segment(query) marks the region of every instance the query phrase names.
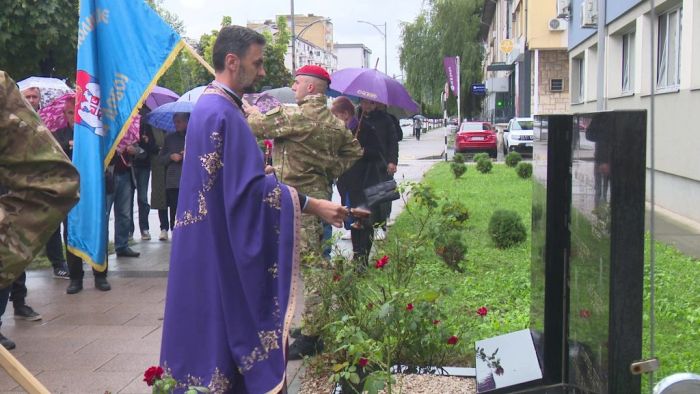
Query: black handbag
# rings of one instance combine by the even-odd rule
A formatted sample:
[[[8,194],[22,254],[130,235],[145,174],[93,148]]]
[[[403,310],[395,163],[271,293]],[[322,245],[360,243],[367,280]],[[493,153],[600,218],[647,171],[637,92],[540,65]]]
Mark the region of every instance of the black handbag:
[[[364,192],[366,199],[367,206],[372,208],[382,203],[390,202],[400,198],[400,194],[397,190],[397,182],[393,179],[388,179],[390,180],[383,181],[375,185],[365,188]]]

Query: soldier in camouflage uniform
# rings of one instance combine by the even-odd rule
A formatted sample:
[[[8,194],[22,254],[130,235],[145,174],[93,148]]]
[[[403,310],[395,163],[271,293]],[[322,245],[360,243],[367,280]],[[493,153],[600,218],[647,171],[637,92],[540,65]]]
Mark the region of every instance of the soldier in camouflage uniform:
[[[326,91],[330,82],[330,77],[324,69],[318,66],[304,66],[296,72],[293,88],[298,107],[277,107],[263,114],[254,107],[246,106],[248,121],[257,138],[274,139],[273,158],[274,171],[281,182],[296,188],[299,192],[315,198],[330,200],[332,195],[332,182],[336,179],[362,156],[362,150],[358,142],[339,119],[333,115],[327,105]],[[321,256],[322,244],[322,225],[314,215],[302,214],[301,244],[302,268],[308,273],[310,269],[324,269],[327,263]],[[314,320],[321,302],[311,278],[308,274],[303,276],[305,281],[305,311],[303,319],[303,335],[290,347],[289,359],[301,358],[297,351],[303,342],[316,342],[319,328]],[[315,351],[303,348],[302,355],[309,355]],[[307,348],[317,348],[314,345]]]
[[[23,98],[15,83],[5,72],[0,70],[0,184],[9,191],[0,196],[0,316],[4,313],[11,284],[44,246],[51,235],[67,213],[78,201],[79,174],[48,130],[41,122],[37,114]],[[15,345],[0,334],[0,343],[7,348]]]

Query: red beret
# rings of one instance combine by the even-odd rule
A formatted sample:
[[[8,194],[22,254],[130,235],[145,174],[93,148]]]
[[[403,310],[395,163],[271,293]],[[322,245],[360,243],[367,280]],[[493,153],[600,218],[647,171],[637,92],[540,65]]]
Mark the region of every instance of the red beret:
[[[315,77],[324,80],[330,84],[331,82],[330,76],[328,72],[322,67],[317,65],[305,65],[297,70],[295,74],[297,76],[302,75]]]

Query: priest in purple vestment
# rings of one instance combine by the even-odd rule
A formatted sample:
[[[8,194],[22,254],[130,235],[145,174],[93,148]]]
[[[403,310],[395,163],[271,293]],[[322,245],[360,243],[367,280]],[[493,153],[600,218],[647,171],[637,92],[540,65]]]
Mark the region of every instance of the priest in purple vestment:
[[[191,115],[187,134],[176,222],[173,234],[160,363],[181,383],[208,386],[212,392],[248,393],[276,393],[285,390],[286,349],[299,278],[299,223],[301,211],[311,213],[339,228],[347,214],[346,208],[329,201],[310,198],[279,182],[273,175],[264,175],[264,159],[241,109],[241,97],[244,90],[265,75],[263,64],[264,37],[252,30],[238,26],[227,26],[220,31],[213,49],[213,61],[216,77],[199,99]]]

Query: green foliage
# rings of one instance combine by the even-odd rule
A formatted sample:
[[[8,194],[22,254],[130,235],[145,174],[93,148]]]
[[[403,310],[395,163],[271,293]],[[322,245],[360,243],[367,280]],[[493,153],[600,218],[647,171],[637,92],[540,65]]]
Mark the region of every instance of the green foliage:
[[[440,94],[444,88],[445,79],[443,61],[444,56],[460,56],[460,70],[462,109],[462,116],[476,115],[480,112],[481,100],[469,92],[470,83],[482,80],[482,70],[483,46],[478,37],[483,0],[432,0],[426,5],[426,9],[412,22],[402,24],[402,43],[400,49],[400,63],[405,72],[406,86],[414,99],[421,104],[424,113],[438,116],[442,114],[440,100]],[[448,112],[456,113],[456,99],[451,96],[447,101]]]
[[[265,68],[266,76],[256,83],[256,91],[260,91],[262,87],[270,87],[274,88],[290,86],[293,79],[291,74],[287,69],[284,63],[284,59],[290,43],[291,37],[291,33],[287,27],[286,18],[283,16],[278,16],[277,21],[277,25],[278,31],[274,37],[268,32],[264,32],[267,43],[264,49]]]
[[[477,163],[482,159],[488,159],[490,158],[489,154],[484,152],[482,152],[475,154],[473,157],[473,162]]]
[[[527,179],[531,178],[533,169],[531,163],[519,162],[516,168],[516,171],[519,177],[523,179]]]
[[[456,271],[460,272],[462,271],[458,264],[464,259],[467,251],[467,247],[462,237],[461,232],[453,230],[443,234],[439,237],[435,239],[434,243],[436,254],[440,256],[446,264],[447,266]]]
[[[456,162],[452,162],[450,166],[453,174],[455,178],[456,179],[460,178],[467,170],[467,165],[463,163]]]
[[[487,157],[483,157],[478,161],[476,166],[478,171],[479,171],[484,174],[491,172],[492,168],[493,168],[493,164],[491,160],[487,154]]]
[[[52,76],[74,80],[76,71],[78,11],[78,0],[58,0],[46,1],[24,0],[3,1],[0,14],[0,68],[7,72],[17,81],[33,75]]]
[[[453,157],[453,161],[456,163],[465,163],[465,156],[461,153],[455,153]]]
[[[505,162],[508,167],[514,167],[519,164],[522,160],[522,155],[519,153],[514,151],[509,153],[508,153],[505,158]]]
[[[492,214],[488,227],[488,231],[496,247],[503,249],[512,247],[525,241],[527,237],[527,232],[521,217],[517,212],[508,210],[497,210]]]
[[[446,202],[442,205],[441,212],[444,217],[459,224],[463,224],[465,222],[469,219],[469,211],[465,205],[460,201],[456,200]]]

